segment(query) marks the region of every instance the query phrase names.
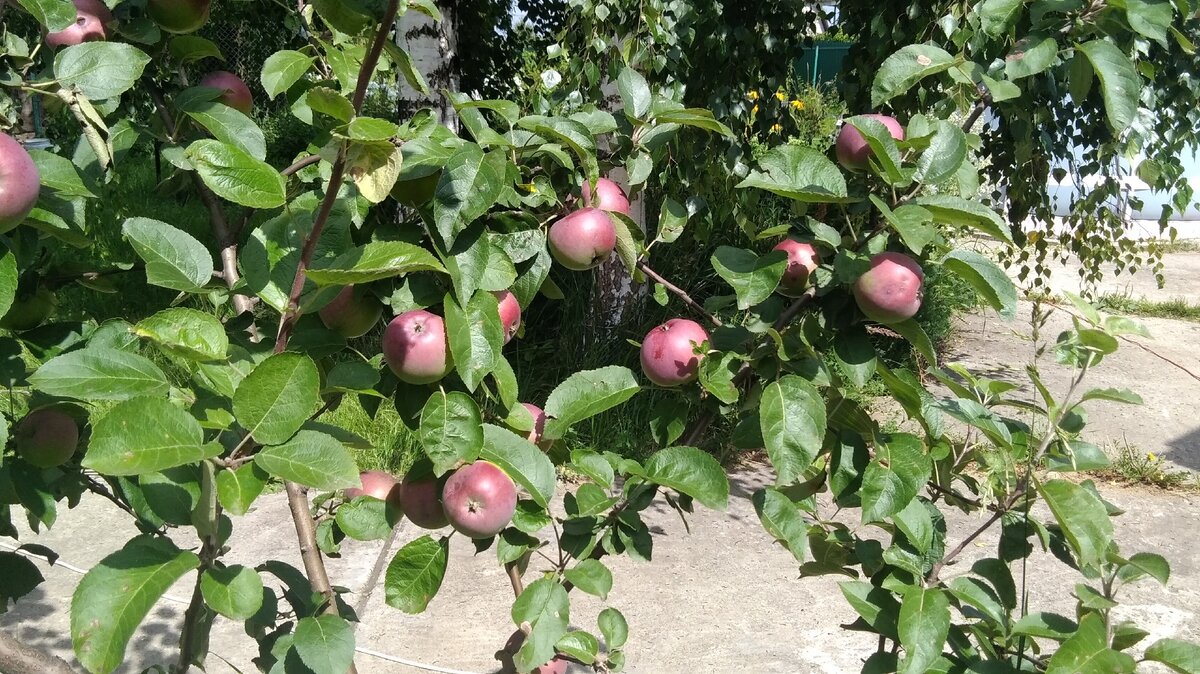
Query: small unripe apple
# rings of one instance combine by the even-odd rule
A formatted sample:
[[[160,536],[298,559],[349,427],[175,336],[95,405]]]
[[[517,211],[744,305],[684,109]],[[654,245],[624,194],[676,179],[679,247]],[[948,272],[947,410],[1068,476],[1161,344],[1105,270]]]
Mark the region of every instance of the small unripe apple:
[[[61,465],[73,456],[78,446],[79,430],[75,420],[67,414],[54,408],[43,408],[27,414],[16,427],[14,435],[16,451],[24,460],[37,467],[48,468]]]
[[[222,90],[222,94],[218,100],[228,106],[238,110],[247,115],[251,113],[253,106],[253,100],[251,91],[242,79],[233,73],[226,71],[215,71],[206,75],[200,82],[199,86]]]
[[[383,352],[385,360],[395,375],[401,380],[411,384],[425,384],[437,381],[446,376],[452,369],[452,360],[449,350],[444,322],[442,318],[425,310],[413,310],[396,316],[389,324],[383,336]]]
[[[401,488],[399,481],[389,473],[382,471],[367,471],[360,473],[360,487],[352,487],[344,490],[344,495],[347,500],[351,500],[360,496],[370,496],[380,500],[387,501],[398,507],[402,507],[400,498]]]
[[[514,481],[498,467],[486,461],[477,461],[455,471],[446,481],[442,494],[442,503],[448,520],[455,530],[471,538],[487,538],[495,535],[505,528],[512,519],[517,503],[517,493]]]
[[[602,263],[610,256],[616,245],[616,230],[607,212],[598,208],[585,208],[571,213],[557,221],[551,226],[548,236],[550,250],[555,259],[566,268],[577,271],[588,270]]]
[[[866,316],[882,324],[894,324],[909,319],[917,313],[921,306],[923,294],[923,270],[914,259],[904,254],[895,252],[883,252],[872,257],[870,269],[857,279],[853,287],[853,294],[859,307]]]
[[[147,0],[147,11],[150,17],[164,30],[171,33],[190,33],[202,27],[208,21],[211,5],[211,0]]]
[[[595,195],[592,195],[589,181],[584,182],[581,189],[584,203],[602,210],[628,215],[630,211],[630,203],[625,193],[617,183],[607,178],[599,178],[597,181]]]
[[[642,368],[647,377],[657,385],[667,387],[677,386],[691,381],[696,378],[702,356],[696,353],[697,348],[709,341],[709,336],[705,329],[696,322],[688,319],[676,318],[654,328],[648,333],[643,341],[640,354]]]
[[[9,135],[0,132],[0,233],[8,231],[24,222],[36,204],[40,188],[40,175],[36,165],[24,147]]]
[[[56,299],[53,293],[44,286],[40,286],[33,295],[15,299],[7,312],[0,320],[0,327],[19,332],[33,329],[44,323],[56,305]]]
[[[47,34],[45,42],[51,47],[71,46],[92,41],[104,41],[108,35],[106,25],[114,19],[108,7],[99,0],[73,0],[76,8],[76,21],[65,29]]]
[[[359,337],[365,334],[377,323],[383,312],[383,305],[364,291],[357,289],[353,284],[343,288],[334,299],[318,311],[319,318],[326,327],[349,339]]]
[[[448,521],[441,500],[441,489],[437,479],[430,474],[415,475],[411,470],[401,482],[399,501],[403,514],[416,526],[426,529],[435,530],[448,526]]]
[[[835,153],[840,164],[848,170],[860,171],[866,168],[871,154],[871,149],[866,139],[860,131],[851,124],[844,124],[841,128],[837,137]],[[890,116],[878,114],[868,114],[862,116],[878,120],[884,124],[894,139],[901,142],[905,137],[904,128],[896,119]]]
[[[787,267],[781,279],[779,286],[779,292],[785,296],[798,297],[807,287],[810,275],[819,265],[819,257],[814,247],[810,244],[788,238],[777,244],[773,249],[785,251],[787,255]]]
[[[527,437],[529,441],[537,445],[541,446],[543,436],[547,419],[545,412],[538,406],[528,403],[522,403],[522,405],[530,413],[533,418],[534,424]]]
[[[519,331],[521,323],[521,307],[514,294],[508,290],[492,292],[498,300],[500,318],[504,336],[504,343],[507,344]]]

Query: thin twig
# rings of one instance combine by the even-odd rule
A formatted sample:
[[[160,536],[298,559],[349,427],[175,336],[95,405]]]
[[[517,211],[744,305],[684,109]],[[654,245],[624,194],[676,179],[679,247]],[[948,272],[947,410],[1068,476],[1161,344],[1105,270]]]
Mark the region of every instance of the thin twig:
[[[524,586],[519,567],[517,562],[510,562],[505,565],[507,574],[515,597],[519,597],[524,592]]]
[[[319,162],[321,159],[320,155],[309,155],[297,160],[291,165],[280,171],[281,175],[286,177],[294,174],[306,167]]]
[[[705,318],[716,327],[721,327],[722,323],[717,317],[708,311],[685,291],[669,281],[652,269],[644,259],[639,259],[636,266],[648,277],[661,285],[678,297],[688,306]]]

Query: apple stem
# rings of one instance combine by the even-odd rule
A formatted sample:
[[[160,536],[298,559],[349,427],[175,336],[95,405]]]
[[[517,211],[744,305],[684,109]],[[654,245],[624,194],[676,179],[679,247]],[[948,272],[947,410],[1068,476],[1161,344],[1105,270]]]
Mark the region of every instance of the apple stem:
[[[681,299],[684,303],[702,316],[716,327],[722,327],[722,322],[715,315],[708,311],[685,291],[669,281],[652,269],[644,259],[638,259],[637,268],[643,272],[647,277],[664,286],[667,290]]]

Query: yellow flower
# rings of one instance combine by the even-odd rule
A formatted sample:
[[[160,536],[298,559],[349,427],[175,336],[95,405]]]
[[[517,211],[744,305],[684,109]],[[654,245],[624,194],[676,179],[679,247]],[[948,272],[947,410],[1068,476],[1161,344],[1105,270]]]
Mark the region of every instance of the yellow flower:
[[[794,109],[798,111],[806,109],[805,103],[801,100],[797,99],[791,101],[790,106]]]
[[[750,100],[758,100],[759,96],[758,91],[753,89],[747,92],[746,97]]]
[[[779,133],[783,130],[781,125],[777,123],[771,127],[771,132],[774,133]]]
[[[756,103],[752,108],[751,110],[752,114],[757,114],[759,111],[759,107]]]
[[[1152,462],[1158,461],[1156,456],[1153,452],[1149,452],[1148,454],[1147,452],[1147,458]]]
[[[782,102],[786,100],[787,99],[787,95],[782,91],[776,91],[775,96],[778,100]]]

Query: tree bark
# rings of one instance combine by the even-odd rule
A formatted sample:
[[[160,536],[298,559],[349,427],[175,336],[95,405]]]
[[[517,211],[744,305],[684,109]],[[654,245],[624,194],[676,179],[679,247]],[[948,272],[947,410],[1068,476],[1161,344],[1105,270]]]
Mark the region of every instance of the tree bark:
[[[429,87],[430,95],[426,96],[409,85],[403,74],[398,74],[398,86],[399,90],[398,111],[400,119],[406,119],[421,108],[428,107],[434,110],[441,124],[457,130],[457,117],[450,101],[438,93],[444,89],[458,92],[458,77],[453,62],[458,47],[455,26],[456,17],[452,7],[443,2],[438,4],[444,20],[436,22],[420,12],[411,9],[399,17],[396,44],[408,51],[414,67],[424,78]]]
[[[21,642],[6,632],[0,632],[0,672],[7,674],[75,674],[73,670],[68,663],[59,658],[47,654]]]
[[[610,258],[597,267],[595,273],[595,290],[596,298],[593,324],[599,337],[609,337],[623,323],[646,295],[646,284],[636,284],[631,275],[617,255],[613,254]],[[645,197],[643,192],[630,202],[630,217],[645,234],[646,231]],[[624,168],[617,168],[610,171],[607,176],[619,184],[627,191],[627,176]]]

